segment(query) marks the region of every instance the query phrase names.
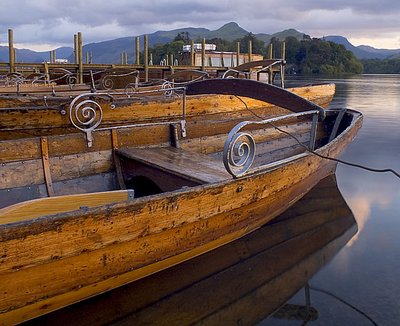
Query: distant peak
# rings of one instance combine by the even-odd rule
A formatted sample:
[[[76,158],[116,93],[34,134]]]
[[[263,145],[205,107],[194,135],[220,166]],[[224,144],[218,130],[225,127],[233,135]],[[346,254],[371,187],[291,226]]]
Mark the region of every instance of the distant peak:
[[[227,27],[241,27],[235,22],[230,22],[225,24],[220,28]]]
[[[223,26],[218,29],[218,31],[224,30],[235,31],[246,31],[235,22],[230,22],[223,25]]]

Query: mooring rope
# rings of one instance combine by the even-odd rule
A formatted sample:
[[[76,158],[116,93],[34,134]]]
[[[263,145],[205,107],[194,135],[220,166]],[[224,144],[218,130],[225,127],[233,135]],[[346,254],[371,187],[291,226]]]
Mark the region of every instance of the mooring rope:
[[[294,139],[297,143],[307,151],[321,158],[331,160],[346,165],[362,169],[372,172],[382,173],[389,172],[393,174],[400,179],[400,173],[390,168],[380,169],[373,168],[363,165],[350,162],[335,158],[327,156],[320,154],[315,151],[310,149],[310,148],[299,141],[297,137],[286,131],[280,128],[271,122],[268,122],[272,127],[281,132],[289,136]],[[234,95],[245,105],[246,109],[256,117],[262,120],[266,120],[257,114],[252,110],[248,107],[246,102],[238,96]]]
[[[331,292],[328,291],[323,289],[311,286],[309,288],[314,291],[320,292],[327,295],[332,297],[346,305],[360,314],[369,320],[373,325],[378,326],[378,324],[368,315],[350,303],[339,297]]]

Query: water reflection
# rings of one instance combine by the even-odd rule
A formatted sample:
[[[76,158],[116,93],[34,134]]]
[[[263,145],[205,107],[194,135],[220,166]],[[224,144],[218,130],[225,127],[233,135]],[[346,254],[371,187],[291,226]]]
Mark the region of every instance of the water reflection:
[[[333,261],[309,281],[313,284],[332,290],[343,298],[361,308],[376,320],[379,325],[397,325],[400,319],[400,285],[398,281],[400,274],[400,238],[398,234],[400,227],[400,180],[390,174],[378,174],[339,165],[336,173],[340,190],[353,211],[359,227],[358,235],[337,255]],[[342,158],[349,161],[376,168],[391,168],[400,172],[400,75],[364,75],[360,76],[337,78],[324,77],[321,81],[337,83],[336,94],[330,107],[352,107],[364,113],[364,123],[356,138],[348,148]],[[318,294],[313,300],[321,315],[314,325],[367,325],[369,322],[341,304]],[[311,79],[296,79],[295,83],[310,83]],[[290,299],[294,301],[302,299],[302,293]]]
[[[57,324],[62,320],[63,324],[78,325],[108,324],[115,322],[119,325],[145,324],[162,325],[171,325],[204,324],[208,325],[255,324],[277,310],[344,246],[356,232],[357,228],[354,216],[338,190],[334,177],[329,177],[322,181],[299,202],[269,224],[241,239],[218,249],[179,265],[123,287],[32,321],[30,324]],[[283,306],[279,318],[318,319],[318,311],[305,302],[301,304]]]

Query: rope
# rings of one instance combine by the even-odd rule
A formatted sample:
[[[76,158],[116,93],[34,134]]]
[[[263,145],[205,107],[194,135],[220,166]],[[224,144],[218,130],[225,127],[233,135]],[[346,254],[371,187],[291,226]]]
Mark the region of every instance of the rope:
[[[269,122],[270,125],[277,130],[289,136],[294,139],[297,143],[307,151],[321,158],[330,160],[335,161],[342,164],[358,168],[373,172],[382,173],[389,172],[393,174],[398,178],[400,179],[400,173],[390,168],[382,169],[371,168],[363,165],[358,164],[327,156],[322,155],[310,149],[305,145],[298,140],[295,136],[284,130],[283,130],[271,122]],[[246,109],[256,117],[262,120],[266,120],[265,119],[257,114],[249,108],[248,107],[246,103],[239,97],[235,95],[236,99],[237,98],[245,105]]]
[[[360,314],[369,320],[373,325],[378,326],[378,325],[372,318],[362,311],[350,303],[342,299],[333,293],[323,289],[310,286],[309,288],[312,290],[323,293],[332,297],[346,305]]]

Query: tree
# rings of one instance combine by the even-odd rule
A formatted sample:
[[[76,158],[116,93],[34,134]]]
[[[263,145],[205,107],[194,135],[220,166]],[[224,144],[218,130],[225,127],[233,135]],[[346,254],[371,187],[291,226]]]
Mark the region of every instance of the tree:
[[[191,40],[188,32],[186,31],[184,32],[179,32],[175,37],[173,41],[173,42],[182,41],[186,43],[189,43]]]

